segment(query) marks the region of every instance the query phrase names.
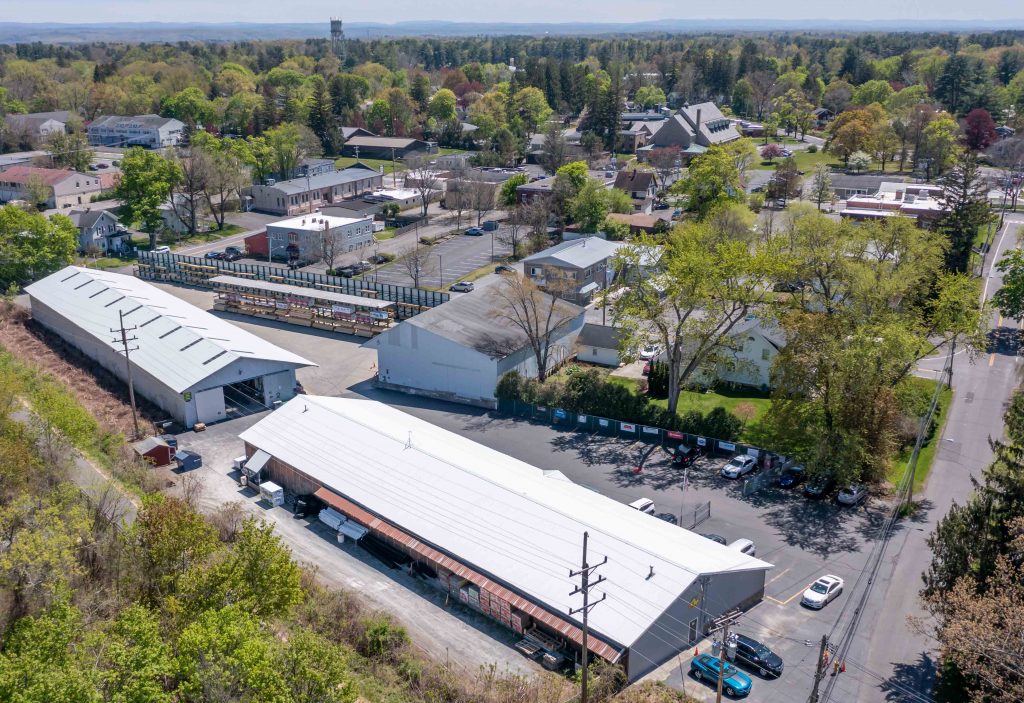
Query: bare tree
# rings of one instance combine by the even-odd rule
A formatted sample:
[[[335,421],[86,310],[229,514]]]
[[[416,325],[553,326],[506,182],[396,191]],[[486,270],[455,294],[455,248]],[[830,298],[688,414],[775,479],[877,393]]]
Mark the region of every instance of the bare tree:
[[[529,230],[530,249],[537,250],[543,249],[548,242],[548,229],[552,212],[552,204],[550,198],[544,197],[539,197],[527,204],[520,207],[520,213]]]
[[[53,191],[52,187],[47,184],[40,175],[33,173],[26,180],[24,186],[25,199],[34,207],[39,208],[47,205]]]
[[[538,162],[548,173],[553,174],[562,166],[568,163],[568,144],[563,132],[563,128],[560,123],[554,122],[547,127],[542,145],[542,151]]]
[[[822,203],[832,198],[832,188],[831,171],[827,164],[821,164],[816,168],[812,183],[812,195],[817,205],[817,209],[821,210]]]
[[[451,175],[446,185],[446,195],[445,206],[450,210],[454,210],[456,214],[456,229],[461,228],[461,219],[466,207],[466,196],[464,192],[465,185],[467,182],[465,166],[460,166],[453,170]]]
[[[429,247],[414,246],[407,251],[398,258],[398,262],[403,271],[407,274],[412,281],[414,287],[419,289],[421,279],[432,271],[432,259]]]
[[[342,245],[340,233],[333,231],[329,225],[325,221],[319,244],[319,260],[326,264],[329,276],[335,268],[336,259],[341,252]]]
[[[476,225],[480,226],[483,218],[486,213],[494,209],[496,202],[497,188],[494,183],[483,181],[466,181],[466,192],[469,197],[469,206],[476,214]]]
[[[669,184],[667,180],[680,170],[681,162],[681,149],[677,146],[669,146],[653,149],[650,153],[648,159],[648,163],[654,170],[660,182],[660,190],[667,190]]]
[[[176,161],[181,172],[181,178],[172,189],[170,203],[176,218],[184,224],[189,234],[196,233],[200,214],[204,200],[203,193],[210,169],[209,156],[206,152],[193,148],[187,148],[179,153]]]
[[[218,229],[223,229],[229,201],[233,195],[240,200],[242,190],[249,182],[244,164],[236,152],[228,148],[222,148],[207,154],[207,176],[202,190],[207,206],[213,217]]]
[[[406,176],[406,183],[409,184],[412,178],[412,189],[416,191],[421,198],[422,216],[427,217],[430,195],[437,190],[440,182],[439,175],[427,157],[419,156],[406,158],[408,170]]]
[[[508,209],[508,213],[505,223],[505,228],[495,233],[496,240],[509,247],[512,253],[512,258],[516,258],[520,253],[520,246],[529,226],[528,216],[525,210],[530,206],[513,206]]]
[[[493,288],[494,292],[505,304],[502,311],[497,313],[499,318],[507,321],[524,333],[527,339],[537,364],[538,379],[543,382],[552,368],[552,342],[564,328],[581,314],[581,308],[558,298],[557,293],[566,289],[572,283],[553,269],[547,275],[545,286],[550,292],[543,291],[527,277],[519,275],[507,275],[502,277],[502,282]]]
[[[758,121],[762,119],[766,111],[770,108],[772,100],[775,96],[775,92],[777,81],[774,74],[765,70],[759,70],[751,73],[747,76],[752,92],[752,99]]]

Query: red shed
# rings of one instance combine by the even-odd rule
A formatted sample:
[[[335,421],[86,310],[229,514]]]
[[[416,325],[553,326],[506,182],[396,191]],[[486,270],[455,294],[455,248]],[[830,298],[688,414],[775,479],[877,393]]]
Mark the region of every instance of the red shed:
[[[260,256],[265,257],[269,254],[268,243],[268,238],[266,230],[249,236],[245,238],[245,248],[249,256]]]
[[[155,466],[162,466],[170,464],[174,461],[175,449],[170,446],[167,442],[159,437],[149,437],[134,444],[133,447],[136,453],[145,461]]]

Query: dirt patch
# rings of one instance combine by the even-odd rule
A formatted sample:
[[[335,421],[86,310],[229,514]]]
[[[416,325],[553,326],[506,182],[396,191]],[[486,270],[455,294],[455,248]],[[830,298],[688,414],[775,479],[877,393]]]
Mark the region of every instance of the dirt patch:
[[[34,322],[26,310],[5,305],[0,311],[0,345],[23,363],[39,369],[70,389],[78,400],[97,420],[103,428],[131,437],[133,433],[132,415],[126,385],[55,335]],[[140,419],[140,429],[144,435],[155,433],[154,422],[167,419],[166,413],[137,396]]]

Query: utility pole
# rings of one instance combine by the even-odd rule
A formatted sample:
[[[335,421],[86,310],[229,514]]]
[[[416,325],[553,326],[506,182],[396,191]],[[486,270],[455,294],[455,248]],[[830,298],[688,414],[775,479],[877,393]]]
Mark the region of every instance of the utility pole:
[[[818,703],[819,699],[819,687],[825,671],[824,659],[827,646],[827,636],[823,635],[821,641],[818,660],[816,667],[813,688],[808,703]]]
[[[731,620],[724,620],[722,633],[721,646],[719,653],[719,670],[717,679],[716,694],[716,703],[721,703],[722,699],[724,679],[724,672],[726,665],[726,652],[728,645],[729,631]]]
[[[392,147],[392,165],[393,187],[397,190],[397,172],[396,155],[396,151],[394,147]]]
[[[582,670],[580,703],[588,703],[588,616],[590,609],[606,599],[606,593],[602,593],[601,599],[591,603],[589,597],[590,589],[606,580],[604,576],[600,576],[592,582],[590,580],[591,572],[608,562],[607,556],[599,563],[592,566],[588,564],[588,532],[584,532],[583,539],[583,548],[581,569],[577,571],[570,571],[570,578],[581,577],[581,585],[572,591],[569,595],[583,594],[583,606],[579,608],[569,610],[570,616],[582,612]]]
[[[133,382],[131,362],[130,361],[130,352],[138,350],[139,346],[130,347],[128,343],[138,341],[137,336],[128,337],[127,332],[137,330],[135,326],[126,329],[123,320],[124,314],[123,310],[119,310],[119,317],[120,325],[119,329],[111,329],[110,332],[115,334],[120,333],[120,339],[115,338],[112,343],[121,345],[125,357],[127,380],[131,407],[133,416],[134,432],[134,437],[138,438],[140,434]]]

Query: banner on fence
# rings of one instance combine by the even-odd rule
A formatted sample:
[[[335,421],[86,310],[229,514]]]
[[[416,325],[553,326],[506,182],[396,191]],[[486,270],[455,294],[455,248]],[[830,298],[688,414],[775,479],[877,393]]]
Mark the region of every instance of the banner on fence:
[[[588,418],[588,416],[584,415],[578,415],[578,423],[583,424],[587,422]]]
[[[610,423],[609,424],[609,420],[603,418],[599,418],[598,420],[598,424],[602,427],[608,427]]]
[[[563,420],[567,418],[567,412],[563,409],[559,408],[554,410],[553,415],[555,419]]]
[[[680,440],[681,442],[685,438],[683,432],[673,431],[666,431],[666,438],[676,440]]]
[[[660,429],[656,427],[646,426],[641,426],[641,432],[645,434],[649,434],[656,435],[660,432]]]
[[[704,447],[708,444],[706,438],[702,437],[697,437],[696,440],[697,446]]]
[[[623,421],[620,425],[620,429],[625,432],[636,432],[636,425],[631,423],[625,423]]]
[[[731,442],[719,441],[718,443],[719,449],[730,452],[735,451],[736,445]]]

